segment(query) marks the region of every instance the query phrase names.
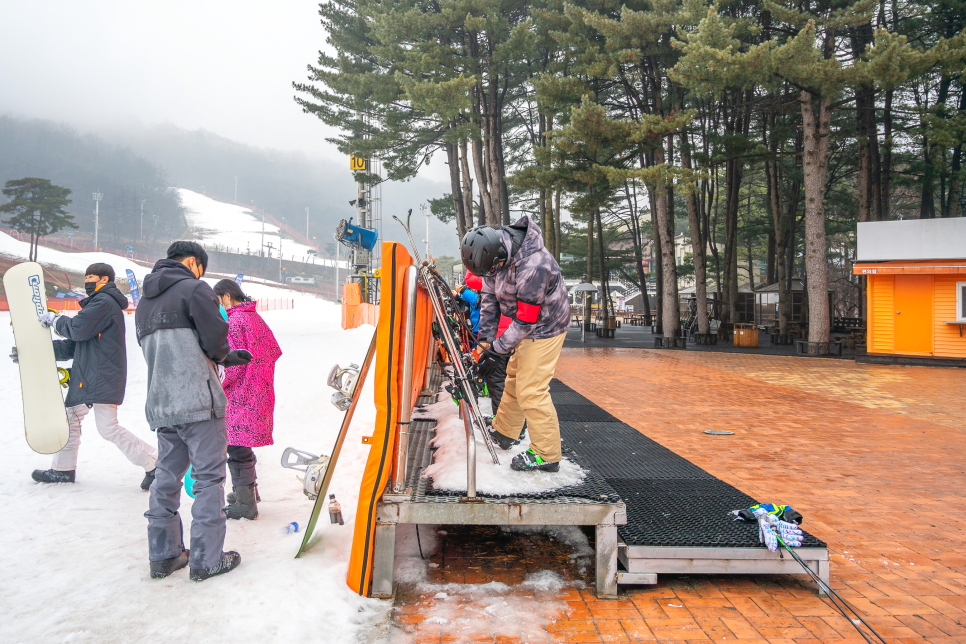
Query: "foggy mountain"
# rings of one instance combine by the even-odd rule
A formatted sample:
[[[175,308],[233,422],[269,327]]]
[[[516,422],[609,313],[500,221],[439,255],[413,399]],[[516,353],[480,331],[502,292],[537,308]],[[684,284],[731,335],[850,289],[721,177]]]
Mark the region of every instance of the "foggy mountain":
[[[356,197],[356,187],[348,167],[329,160],[313,159],[300,152],[287,152],[245,145],[204,130],[191,131],[168,124],[152,126],[119,126],[94,133],[81,133],[65,123],[0,115],[0,182],[30,176],[47,178],[74,191],[70,209],[81,229],[74,234],[87,237],[93,232],[93,191],[104,194],[100,207],[101,238],[118,244],[136,242],[141,231],[140,202],[144,198],[144,240],[167,241],[185,231],[185,221],[175,195],[163,189],[172,186],[203,192],[216,199],[234,200],[237,176],[237,202],[255,205],[300,231],[306,231],[305,207],[310,209],[309,237],[318,238],[323,254],[339,220],[356,214],[348,202]],[[419,204],[448,192],[447,185],[418,177],[412,181],[383,184],[383,234],[387,240],[406,241],[400,227],[392,219],[393,213],[402,216],[411,207],[416,215],[413,222],[417,244],[425,237],[425,219],[419,216]],[[454,227],[433,219],[431,223],[432,250],[435,255],[455,255],[459,249]],[[155,230],[153,215],[160,216]]]

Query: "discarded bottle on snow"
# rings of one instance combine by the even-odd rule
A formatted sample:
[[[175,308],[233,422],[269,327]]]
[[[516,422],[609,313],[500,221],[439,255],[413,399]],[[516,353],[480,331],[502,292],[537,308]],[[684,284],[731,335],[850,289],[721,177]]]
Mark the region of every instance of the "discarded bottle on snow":
[[[335,498],[335,494],[329,494],[330,500],[328,510],[330,518],[330,523],[335,524],[344,525],[344,522],[339,502]]]
[[[285,525],[282,530],[282,534],[288,534],[297,533],[299,529],[298,523],[293,521]]]

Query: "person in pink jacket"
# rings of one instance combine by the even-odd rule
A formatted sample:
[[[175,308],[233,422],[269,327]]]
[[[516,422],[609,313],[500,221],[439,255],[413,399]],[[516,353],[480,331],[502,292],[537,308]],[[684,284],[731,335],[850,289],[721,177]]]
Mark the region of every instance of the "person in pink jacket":
[[[228,342],[232,349],[246,349],[254,356],[248,364],[226,368],[223,386],[227,399],[226,422],[228,445],[228,467],[231,474],[233,494],[229,496],[225,513],[229,519],[257,519],[256,458],[252,448],[273,444],[274,384],[275,361],[283,354],[271,330],[256,310],[256,303],[244,294],[239,285],[227,278],[215,284],[214,292],[226,310],[229,325]]]

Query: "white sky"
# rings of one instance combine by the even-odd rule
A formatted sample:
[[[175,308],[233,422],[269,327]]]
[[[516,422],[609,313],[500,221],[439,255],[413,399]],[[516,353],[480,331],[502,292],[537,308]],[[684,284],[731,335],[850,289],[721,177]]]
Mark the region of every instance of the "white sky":
[[[0,113],[65,121],[83,129],[135,121],[148,125],[166,121],[191,130],[202,128],[241,142],[341,160],[341,155],[323,139],[334,133],[312,115],[303,114],[293,100],[292,82],[307,80],[306,65],[316,63],[318,50],[325,47],[326,33],[318,18],[318,0],[92,0],[0,0]]]

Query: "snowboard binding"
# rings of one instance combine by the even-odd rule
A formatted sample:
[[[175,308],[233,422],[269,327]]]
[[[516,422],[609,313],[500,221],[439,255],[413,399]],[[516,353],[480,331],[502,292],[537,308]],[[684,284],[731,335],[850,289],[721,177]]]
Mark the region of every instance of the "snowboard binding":
[[[294,469],[304,472],[304,476],[295,475],[303,484],[303,491],[310,501],[318,498],[322,481],[330,460],[329,456],[324,455],[319,456],[290,447],[284,450],[281,459],[281,464],[283,468]]]
[[[331,401],[334,406],[341,411],[345,411],[352,405],[352,394],[356,380],[358,379],[360,371],[359,365],[353,364],[346,368],[342,368],[337,364],[332,367],[327,380],[327,384],[336,390],[332,396]]]

